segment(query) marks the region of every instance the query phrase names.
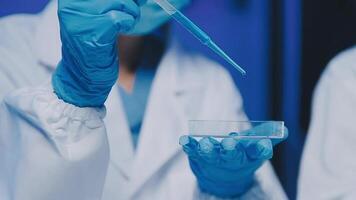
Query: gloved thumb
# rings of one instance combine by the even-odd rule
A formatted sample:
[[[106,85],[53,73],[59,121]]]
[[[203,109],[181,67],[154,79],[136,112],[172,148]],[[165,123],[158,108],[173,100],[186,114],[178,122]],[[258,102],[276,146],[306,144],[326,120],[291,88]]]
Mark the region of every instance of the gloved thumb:
[[[287,139],[289,134],[287,127],[284,126],[284,131],[283,129],[284,133],[283,138],[273,139],[271,139],[273,146],[274,146]]]
[[[254,136],[278,136],[278,137],[282,136],[282,138],[271,138],[273,146],[285,140],[288,136],[288,129],[284,126],[285,127],[281,127],[279,123],[276,124],[276,123],[272,121],[270,122],[266,122],[247,130],[241,132],[237,135]],[[283,134],[283,135],[280,134],[284,133]]]

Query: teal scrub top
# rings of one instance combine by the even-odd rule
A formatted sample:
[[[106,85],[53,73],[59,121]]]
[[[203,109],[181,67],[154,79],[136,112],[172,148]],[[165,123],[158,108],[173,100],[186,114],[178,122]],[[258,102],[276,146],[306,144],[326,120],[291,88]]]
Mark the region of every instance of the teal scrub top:
[[[141,128],[143,121],[150,90],[155,74],[156,68],[146,68],[142,67],[137,69],[136,74],[135,81],[133,89],[130,93],[126,91],[121,87],[119,87],[121,97],[129,126],[131,132],[133,144],[136,149],[138,141]]]

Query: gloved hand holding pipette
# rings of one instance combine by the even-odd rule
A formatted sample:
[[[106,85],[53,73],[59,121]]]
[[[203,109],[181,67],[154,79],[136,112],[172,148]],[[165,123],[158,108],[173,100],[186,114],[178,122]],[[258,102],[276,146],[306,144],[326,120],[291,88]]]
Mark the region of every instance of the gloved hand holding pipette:
[[[275,139],[237,139],[236,135],[232,134],[220,142],[211,137],[206,137],[198,141],[194,138],[190,136],[182,136],[180,139],[180,143],[183,147],[183,149],[188,156],[191,168],[197,179],[200,189],[205,192],[220,197],[237,197],[245,193],[253,184],[255,171],[267,160],[273,157],[273,146],[284,140],[288,137],[288,132],[285,127],[283,138]],[[268,124],[263,125],[267,131],[266,126],[272,125],[267,123]],[[257,131],[253,129],[249,129],[252,133]],[[248,134],[246,130],[244,135]]]
[[[141,35],[149,33],[160,26],[170,18],[153,0],[115,0],[103,1],[91,0],[85,1],[63,0],[58,0],[58,12],[60,29],[62,44],[62,58],[52,78],[52,85],[57,96],[66,102],[82,107],[93,107],[102,106],[118,76],[118,59],[117,38],[119,34],[128,34]],[[189,3],[189,0],[172,0],[173,5],[180,8]]]
[[[118,52],[116,43],[118,34],[125,32],[131,29],[140,15],[139,7],[133,0],[119,1],[118,0],[102,1],[91,0],[87,1],[58,0],[58,12],[62,46],[62,59],[57,67],[52,79],[52,83],[54,90],[58,97],[69,103],[82,107],[94,107],[103,105],[112,87],[116,81],[118,76]]]

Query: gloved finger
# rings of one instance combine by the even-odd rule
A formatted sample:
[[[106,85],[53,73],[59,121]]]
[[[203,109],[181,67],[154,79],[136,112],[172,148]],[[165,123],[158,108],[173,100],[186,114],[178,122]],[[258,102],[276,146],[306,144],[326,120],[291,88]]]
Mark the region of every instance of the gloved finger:
[[[214,163],[218,162],[220,147],[220,143],[211,137],[205,137],[199,141],[198,146],[198,153],[200,157],[201,158],[207,162],[210,163]]]
[[[244,148],[247,155],[249,159],[254,160],[266,160],[272,158],[273,154],[273,147],[272,143],[270,139],[261,139],[263,140],[250,141],[244,144]]]
[[[185,135],[186,136],[181,136],[179,139],[179,144],[182,145],[183,150],[189,157],[193,157],[196,156],[197,152],[198,143],[193,137]]]
[[[251,128],[239,132],[239,135],[248,136],[268,136],[273,135],[277,132],[278,134],[278,129],[280,124],[273,121],[266,121],[268,122],[261,123]]]
[[[223,160],[228,161],[241,159],[243,152],[238,146],[238,141],[231,137],[227,137],[229,138],[224,138],[221,142],[221,147],[220,156],[222,159]]]
[[[283,129],[284,127],[283,134],[284,132],[283,138],[273,139],[272,138],[272,142],[273,146],[274,146],[287,139],[289,134],[289,132],[287,128],[287,127],[284,126]]]

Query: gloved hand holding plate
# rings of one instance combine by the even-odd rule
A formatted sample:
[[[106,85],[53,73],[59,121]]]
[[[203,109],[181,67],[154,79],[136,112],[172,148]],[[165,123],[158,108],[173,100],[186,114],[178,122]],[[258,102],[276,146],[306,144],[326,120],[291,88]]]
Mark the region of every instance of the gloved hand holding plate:
[[[179,141],[188,157],[191,168],[197,179],[200,189],[205,192],[221,197],[235,197],[244,194],[253,184],[255,171],[267,160],[273,157],[273,146],[284,140],[288,137],[288,132],[282,121],[247,121],[243,122],[233,121],[189,121],[189,135],[182,136]]]

